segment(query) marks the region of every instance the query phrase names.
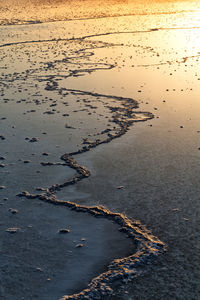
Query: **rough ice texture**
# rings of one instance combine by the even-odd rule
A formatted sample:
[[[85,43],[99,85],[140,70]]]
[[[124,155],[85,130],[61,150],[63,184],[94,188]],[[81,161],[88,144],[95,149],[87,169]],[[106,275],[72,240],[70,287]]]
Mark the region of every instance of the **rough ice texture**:
[[[63,296],[61,300],[70,299],[101,299],[102,296],[111,295],[113,292],[112,285],[115,281],[119,281],[123,282],[128,280],[140,273],[139,267],[152,261],[152,259],[165,251],[166,245],[157,238],[138,221],[133,221],[129,219],[124,215],[119,213],[115,213],[102,206],[84,206],[68,201],[61,201],[57,199],[55,195],[32,195],[27,192],[23,192],[18,196],[24,196],[31,199],[37,197],[41,200],[47,202],[57,205],[62,205],[78,212],[83,212],[88,213],[97,217],[107,218],[107,219],[111,220],[120,226],[120,231],[124,232],[128,237],[134,240],[137,245],[137,249],[136,253],[121,259],[116,259],[109,264],[107,271],[94,278],[90,283],[87,288],[80,292],[80,293],[69,296]]]
[[[129,238],[133,239],[137,246],[137,251],[130,256],[120,259],[116,259],[109,264],[107,271],[94,278],[90,283],[86,289],[77,294],[62,297],[62,300],[69,299],[100,299],[104,296],[113,294],[112,284],[116,281],[120,281],[123,282],[128,280],[140,273],[138,267],[148,263],[155,257],[164,252],[166,247],[164,243],[157,238],[138,221],[133,221],[129,219],[124,215],[119,213],[115,213],[102,206],[84,206],[68,201],[61,201],[56,198],[55,194],[52,193],[53,187],[44,194],[37,194],[33,195],[26,191],[22,192],[17,196],[24,197],[29,199],[38,198],[43,201],[58,205],[66,206],[67,207],[78,212],[83,212],[88,213],[96,217],[102,217],[111,220],[120,226],[120,231],[124,232]],[[89,176],[90,174],[89,170],[85,167],[80,166],[70,154],[64,154],[62,158],[70,167],[75,169],[77,173],[72,180],[67,182],[69,184],[75,184],[76,182]],[[61,185],[56,185],[57,188],[62,188],[65,184]]]
[[[42,162],[42,166],[59,165],[68,166],[76,171],[75,175],[70,179],[65,180],[64,182],[55,184],[46,189],[41,189],[42,193],[31,194],[27,191],[21,192],[18,196],[30,199],[37,199],[57,205],[61,205],[78,212],[84,212],[94,216],[108,219],[114,222],[120,226],[120,230],[130,238],[137,244],[137,251],[128,257],[121,259],[117,259],[111,262],[105,272],[92,280],[86,289],[77,294],[69,296],[63,296],[63,299],[99,299],[106,295],[111,295],[113,292],[113,283],[117,281],[123,282],[139,274],[140,272],[138,267],[149,262],[154,257],[161,253],[165,250],[165,245],[154,236],[143,226],[138,222],[129,220],[125,215],[118,213],[114,213],[102,206],[96,206],[90,207],[84,206],[68,201],[61,201],[57,199],[55,192],[69,185],[75,184],[84,179],[89,177],[91,173],[87,168],[78,164],[74,157],[75,156],[88,151],[102,144],[110,143],[113,139],[119,138],[126,133],[130,126],[135,122],[148,120],[154,118],[153,114],[146,112],[141,112],[137,110],[138,104],[134,99],[107,95],[72,89],[60,88],[57,81],[58,78],[56,66],[53,68],[55,75],[48,76],[43,78],[40,77],[40,81],[46,82],[45,90],[52,92],[55,91],[64,96],[69,93],[73,95],[86,96],[93,98],[99,98],[99,101],[107,99],[114,100],[114,107],[111,102],[103,104],[109,111],[111,117],[109,122],[114,124],[116,131],[111,131],[107,128],[101,132],[104,137],[91,141],[85,139],[81,148],[71,153],[66,153],[61,156],[62,163]],[[93,52],[87,52],[87,47],[94,49],[108,44],[96,42],[86,42],[85,38],[76,40],[72,39],[67,41],[69,44],[74,43],[77,48],[84,44],[85,49],[76,50],[76,59],[85,52],[85,57],[92,56]],[[90,73],[99,69],[95,66],[79,69],[76,64],[73,71],[71,65],[69,74],[65,75],[65,79],[74,76],[79,76],[84,73]],[[111,64],[102,64],[100,69],[110,69],[115,66]],[[69,58],[54,61],[58,65],[69,62]],[[16,46],[16,44],[7,43],[0,47]],[[52,67],[48,62],[47,67],[47,72]],[[22,42],[23,46],[31,42]],[[40,40],[39,44],[45,42]],[[57,40],[49,41],[55,43]]]
[[[100,299],[104,296],[112,295],[113,291],[112,286],[115,281],[125,282],[140,273],[139,267],[149,262],[155,257],[165,251],[165,244],[158,239],[139,222],[137,221],[132,221],[122,214],[113,212],[102,206],[84,206],[68,201],[61,201],[56,198],[55,192],[69,185],[75,184],[83,179],[88,178],[91,174],[89,170],[84,166],[79,165],[74,156],[90,150],[102,144],[111,142],[113,139],[118,138],[125,134],[131,125],[137,121],[145,121],[154,117],[152,113],[134,111],[138,106],[137,102],[130,98],[117,97],[98,94],[77,90],[61,89],[64,91],[68,91],[80,94],[85,94],[98,97],[113,98],[119,101],[121,105],[117,107],[109,107],[113,117],[112,121],[120,128],[115,134],[111,134],[104,139],[100,139],[93,142],[86,140],[82,148],[75,152],[63,154],[60,158],[65,164],[76,171],[76,174],[69,180],[67,180],[63,183],[56,184],[46,189],[44,193],[40,194],[31,194],[27,191],[24,191],[17,195],[20,197],[24,197],[31,199],[37,198],[43,201],[58,205],[62,205],[78,212],[83,212],[88,213],[96,217],[102,217],[111,220],[120,226],[120,230],[130,238],[137,244],[137,251],[130,256],[120,259],[116,259],[110,263],[106,271],[93,279],[92,280],[86,289],[77,294],[63,296],[61,300],[70,299]],[[54,90],[58,89],[58,86],[52,84]],[[48,167],[49,163],[43,165]]]

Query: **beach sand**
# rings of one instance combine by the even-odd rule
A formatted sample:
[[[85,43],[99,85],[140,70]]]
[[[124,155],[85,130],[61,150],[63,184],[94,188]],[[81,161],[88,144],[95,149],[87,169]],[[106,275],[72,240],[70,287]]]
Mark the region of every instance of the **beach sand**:
[[[0,251],[0,300],[21,299],[132,299],[144,300],[179,299],[200,299],[199,238],[199,162],[200,134],[199,111],[200,77],[199,64],[200,48],[199,7],[196,2],[181,1],[157,2],[107,2],[102,6],[98,3],[94,6],[91,1],[68,2],[64,6],[62,2],[44,3],[33,2],[24,11],[19,12],[22,3],[12,7],[10,2],[1,7],[0,48],[0,195],[1,214],[0,227],[1,232]]]

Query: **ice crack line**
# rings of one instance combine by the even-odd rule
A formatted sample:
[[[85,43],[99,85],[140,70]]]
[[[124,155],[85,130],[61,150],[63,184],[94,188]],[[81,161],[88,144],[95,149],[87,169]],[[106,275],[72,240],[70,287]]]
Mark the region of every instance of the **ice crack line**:
[[[120,230],[130,238],[137,244],[137,248],[136,252],[129,256],[121,259],[116,259],[110,263],[106,271],[93,279],[92,280],[86,289],[77,294],[62,297],[62,300],[73,299],[100,299],[104,296],[113,294],[113,285],[115,281],[125,282],[138,275],[141,273],[141,267],[145,265],[160,254],[164,252],[166,248],[165,244],[157,238],[139,222],[130,220],[124,215],[119,213],[115,213],[102,206],[88,206],[80,205],[70,201],[62,201],[57,199],[55,192],[69,185],[75,184],[84,179],[89,177],[91,173],[86,167],[79,165],[73,156],[77,155],[90,150],[102,144],[111,142],[113,139],[118,138],[125,134],[131,125],[137,121],[144,121],[154,117],[151,113],[134,111],[138,106],[137,102],[133,99],[99,94],[78,90],[66,89],[66,91],[70,91],[76,94],[82,94],[114,99],[120,101],[121,105],[120,107],[109,107],[113,115],[113,122],[119,126],[119,131],[115,134],[113,134],[104,139],[93,142],[89,142],[80,149],[71,153],[66,153],[61,156],[61,160],[65,162],[61,165],[66,165],[75,170],[76,174],[69,180],[61,184],[56,184],[45,190],[45,193],[31,194],[25,190],[17,195],[20,197],[24,197],[28,199],[37,199],[56,205],[61,205],[78,212],[87,213],[96,217],[108,218],[120,226]],[[52,165],[52,163],[45,163],[46,166]],[[143,119],[137,116],[143,114]]]

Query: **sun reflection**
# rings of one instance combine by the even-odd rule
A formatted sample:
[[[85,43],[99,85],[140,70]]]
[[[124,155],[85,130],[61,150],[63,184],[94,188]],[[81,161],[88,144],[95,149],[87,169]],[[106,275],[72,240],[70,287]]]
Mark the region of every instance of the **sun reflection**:
[[[0,24],[18,24],[45,22],[60,20],[81,19],[109,17],[135,15],[141,15],[174,14],[183,12],[196,11],[199,13],[200,9],[200,5],[199,1],[154,0],[150,1],[144,0],[103,0],[105,1],[95,0],[95,6],[94,1],[90,0],[83,1],[83,0],[72,1],[58,0],[48,0],[50,1],[36,0],[32,1],[20,0],[16,1],[12,0],[8,0],[0,5]]]

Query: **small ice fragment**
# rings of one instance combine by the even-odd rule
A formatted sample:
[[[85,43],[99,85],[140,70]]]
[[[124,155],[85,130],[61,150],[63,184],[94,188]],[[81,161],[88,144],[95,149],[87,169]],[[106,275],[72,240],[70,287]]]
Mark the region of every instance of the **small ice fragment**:
[[[117,189],[124,189],[124,186],[118,186]]]
[[[178,208],[174,208],[174,209],[171,210],[174,211],[176,212],[180,210]]]
[[[70,231],[70,230],[66,228],[61,228],[63,229],[59,229],[59,233],[63,234],[71,232]]]
[[[78,244],[77,243],[76,248],[80,248],[83,247],[83,244]]]
[[[17,228],[9,228],[5,231],[10,233],[12,233],[10,234],[16,233],[21,229],[19,228],[15,227]]]
[[[34,137],[30,139],[29,142],[37,142],[39,139],[40,138]]]
[[[17,214],[18,212],[18,210],[17,209],[9,208],[8,211],[9,211],[13,214]]]

